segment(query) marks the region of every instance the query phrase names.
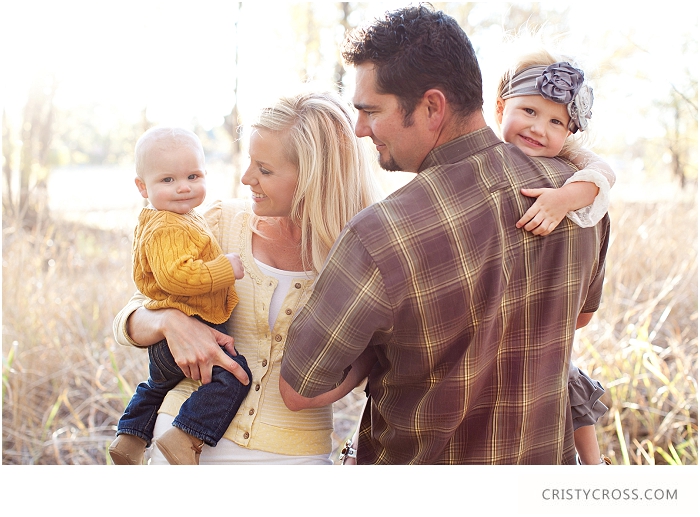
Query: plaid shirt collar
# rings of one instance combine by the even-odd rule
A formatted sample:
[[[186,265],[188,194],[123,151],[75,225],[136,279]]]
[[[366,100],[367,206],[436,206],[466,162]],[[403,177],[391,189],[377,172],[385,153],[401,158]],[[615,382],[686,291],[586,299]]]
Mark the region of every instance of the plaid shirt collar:
[[[487,126],[478,130],[466,134],[456,138],[430,151],[419,168],[419,173],[427,169],[438,165],[442,167],[450,164],[459,162],[486,149],[503,143],[496,135],[490,127]]]

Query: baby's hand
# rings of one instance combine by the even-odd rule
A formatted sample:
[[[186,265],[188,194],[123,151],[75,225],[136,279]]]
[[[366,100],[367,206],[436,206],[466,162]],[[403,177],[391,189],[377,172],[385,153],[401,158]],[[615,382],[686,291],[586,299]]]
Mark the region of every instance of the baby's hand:
[[[560,189],[546,188],[539,189],[521,189],[521,193],[526,196],[538,198],[535,202],[527,211],[516,224],[517,229],[522,227],[536,235],[546,236],[553,231],[567,214],[568,198],[567,194]]]
[[[244,268],[240,258],[239,254],[235,253],[229,253],[225,255],[230,262],[232,266],[234,273],[235,278],[239,279],[243,278],[244,274]]]

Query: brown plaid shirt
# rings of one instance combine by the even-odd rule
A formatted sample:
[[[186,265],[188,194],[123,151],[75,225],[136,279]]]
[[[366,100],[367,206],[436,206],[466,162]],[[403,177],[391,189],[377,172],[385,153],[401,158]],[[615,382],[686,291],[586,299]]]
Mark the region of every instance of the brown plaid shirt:
[[[311,398],[339,384],[348,366],[369,345],[379,358],[369,377],[370,400],[362,419],[358,455],[359,464],[569,464],[574,462],[573,433],[567,395],[567,374],[577,314],[596,311],[600,301],[609,228],[607,215],[596,227],[581,229],[565,219],[551,235],[541,238],[514,226],[533,201],[519,193],[521,187],[559,187],[575,169],[560,159],[530,160],[512,145],[502,143],[488,127],[443,145],[429,153],[415,179],[386,199],[366,209],[353,219],[336,243],[308,301],[289,330],[281,374],[298,393]]]

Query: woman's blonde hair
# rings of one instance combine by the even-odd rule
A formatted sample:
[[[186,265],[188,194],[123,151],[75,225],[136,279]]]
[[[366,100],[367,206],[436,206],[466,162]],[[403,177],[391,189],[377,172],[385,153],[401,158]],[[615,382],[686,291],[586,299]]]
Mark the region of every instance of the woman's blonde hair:
[[[287,159],[298,168],[298,183],[293,197],[290,220],[301,228],[302,262],[305,270],[320,271],[336,239],[344,227],[358,212],[381,198],[380,190],[374,176],[367,150],[355,136],[350,106],[336,94],[329,92],[316,92],[280,98],[274,105],[262,110],[257,121],[252,125],[252,129],[265,130],[277,133]],[[258,218],[253,218],[254,227]]]
[[[513,63],[509,69],[501,76],[496,93],[495,120],[497,126],[500,132],[500,124],[498,120],[499,109],[498,100],[502,98],[502,94],[513,78],[516,75],[521,71],[532,66],[548,66],[555,63],[562,62],[569,62],[573,67],[578,67],[575,61],[570,57],[563,55],[556,55],[543,48],[539,48],[519,56]],[[587,142],[588,132],[580,131],[566,139],[562,150],[560,154],[567,156],[573,155]]]

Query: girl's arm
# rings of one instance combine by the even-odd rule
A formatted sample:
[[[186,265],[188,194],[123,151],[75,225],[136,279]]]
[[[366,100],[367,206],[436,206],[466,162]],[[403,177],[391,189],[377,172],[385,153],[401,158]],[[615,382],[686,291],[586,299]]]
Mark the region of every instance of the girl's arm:
[[[561,156],[572,162],[579,170],[571,176],[561,188],[555,189],[548,188],[540,189],[521,189],[522,194],[537,199],[515,226],[524,229],[536,235],[546,235],[555,229],[565,216],[581,227],[594,226],[607,212],[609,204],[609,192],[616,180],[615,174],[606,162],[589,150],[580,150],[574,154]]]
[[[601,454],[594,425],[580,427],[574,431],[574,437],[575,447],[582,465],[598,465],[605,464],[601,459]]]
[[[613,187],[616,181],[616,174],[606,162],[592,151],[585,149],[581,149],[567,154],[561,154],[562,157],[572,162],[581,173],[585,169],[598,173],[605,179],[609,188]]]
[[[581,183],[590,185],[594,184],[599,190],[593,200],[581,207],[573,208],[567,215],[574,223],[582,227],[591,227],[598,223],[609,209],[609,193],[616,180],[616,175],[610,166],[602,159],[590,150],[580,149],[576,153],[564,157],[570,160],[579,170],[566,181],[565,186]]]

